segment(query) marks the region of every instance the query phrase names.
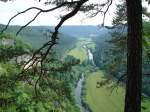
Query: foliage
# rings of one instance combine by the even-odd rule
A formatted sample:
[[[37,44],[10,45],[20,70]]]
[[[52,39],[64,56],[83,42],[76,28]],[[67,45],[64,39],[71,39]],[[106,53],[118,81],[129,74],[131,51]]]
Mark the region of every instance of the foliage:
[[[126,26],[123,26],[124,24],[126,25],[126,17],[122,16],[120,16],[126,12],[125,7],[126,6],[122,4],[120,5],[119,5],[117,9],[116,16],[113,21],[114,26],[115,24],[115,29],[114,29],[110,32],[112,37],[106,42],[110,45],[108,45],[104,47],[104,51],[100,53],[103,58],[98,59],[102,62],[100,67],[104,69],[109,75],[107,75],[108,77],[112,79],[116,79],[122,82],[122,81],[124,82],[126,78],[127,62],[127,45]],[[149,41],[150,43],[149,38],[150,31],[149,33],[150,26],[149,22],[147,22],[143,21],[143,59],[143,74],[149,74],[150,71],[149,70],[150,66],[149,61],[149,52],[150,50]],[[142,92],[146,93],[148,96],[150,92],[148,88],[150,88],[149,87],[147,82],[149,82],[149,77],[145,76],[143,76],[143,87]]]
[[[19,39],[9,34],[5,34],[0,36],[2,40],[4,37],[8,39],[13,39],[16,43],[12,45],[6,44],[5,45],[1,44],[1,50],[3,53],[2,57],[0,61],[0,110],[8,112],[10,111],[13,112],[38,112],[61,111],[78,112],[78,108],[76,107],[72,92],[72,87],[75,82],[76,82],[78,78],[74,77],[74,72],[70,75],[69,75],[72,70],[72,66],[75,66],[81,62],[77,59],[71,56],[64,58],[64,60],[58,60],[55,54],[50,57],[45,61],[44,66],[45,68],[49,69],[49,71],[45,76],[40,79],[38,84],[37,91],[35,91],[35,86],[33,86],[36,82],[38,78],[38,71],[37,73],[33,72],[35,71],[29,70],[25,72],[27,76],[30,76],[22,80],[23,79],[18,79],[18,77],[22,77],[20,73],[21,71],[21,66],[14,63],[9,62],[9,60],[20,55],[24,54],[31,53],[32,49],[26,44],[24,43]],[[38,94],[35,93],[37,92]]]

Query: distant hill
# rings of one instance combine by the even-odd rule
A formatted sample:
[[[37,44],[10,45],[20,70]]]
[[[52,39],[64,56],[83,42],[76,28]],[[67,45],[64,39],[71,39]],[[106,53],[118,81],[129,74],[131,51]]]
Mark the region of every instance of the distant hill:
[[[47,26],[28,26],[19,33],[18,38],[19,38],[27,43],[29,43],[34,49],[38,49],[39,48],[46,42],[50,40],[50,37],[46,36],[46,35],[50,34],[47,31],[49,30]],[[76,40],[76,38],[75,37],[60,33],[59,36],[59,38],[58,43],[56,47],[54,47],[56,52],[60,55],[61,53],[63,56],[64,52],[65,52],[73,47],[74,47]],[[20,27],[21,26],[9,26],[9,27],[6,32],[9,33],[16,34],[16,33]],[[0,29],[4,28],[4,25],[0,25]],[[51,29],[53,28],[51,27],[50,27]]]
[[[101,35],[109,31],[105,28],[100,28],[97,26],[87,25],[83,25],[85,26],[64,26],[59,30],[65,34],[72,35],[76,37],[92,37]]]
[[[59,31],[64,34],[76,37],[82,37],[80,36],[84,37],[88,37],[92,35],[92,36],[101,35],[101,34],[106,32],[109,31],[105,28],[102,28],[97,26],[91,25],[65,25],[61,27]],[[48,29],[52,31],[54,28],[54,26],[27,26],[26,29],[32,29],[32,31],[41,31],[39,32],[43,31],[48,30]],[[12,26],[9,26],[10,31],[13,27],[13,30],[17,30],[16,31],[21,27],[16,25]],[[0,25],[1,27],[5,25]]]
[[[79,25],[71,25],[67,26],[62,26],[59,31],[60,31],[59,38],[59,44],[57,45],[61,52],[64,52],[63,49],[65,50],[70,48],[74,46],[77,37],[78,38],[83,37],[88,38],[92,38],[98,42],[103,43],[109,36],[108,31],[109,33],[109,30],[105,28],[99,28],[98,26],[86,25],[83,26]],[[49,34],[48,33],[47,31],[53,31],[54,27],[55,26],[28,26],[22,30],[19,34],[20,37],[26,42],[31,44],[33,48],[38,48],[44,44],[42,43],[44,43],[51,39],[45,35]],[[7,30],[7,32],[10,32],[15,34],[21,26],[9,26]],[[0,29],[4,28],[5,25],[0,25]]]
[[[19,34],[18,37],[21,37],[25,42],[26,40],[26,42],[31,44],[33,48],[38,48],[44,44],[46,42],[50,40],[50,37],[48,36],[49,32],[48,31],[52,29],[52,27],[44,26],[28,26],[22,30]],[[17,30],[18,31],[21,26],[9,26],[7,30],[6,31],[6,32],[16,34]],[[70,36],[62,34],[60,36],[60,40],[68,40],[70,39],[70,42],[73,41],[73,37],[69,38],[71,37]]]

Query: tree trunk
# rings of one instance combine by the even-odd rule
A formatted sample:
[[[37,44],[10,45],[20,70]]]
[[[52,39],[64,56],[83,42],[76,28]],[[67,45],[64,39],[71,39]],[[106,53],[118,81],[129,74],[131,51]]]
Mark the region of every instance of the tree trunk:
[[[127,9],[128,31],[127,50],[128,48],[127,61],[127,79],[126,88],[125,105],[125,112],[140,112],[141,110],[141,95],[142,77],[142,11],[141,0],[126,0],[127,5]]]

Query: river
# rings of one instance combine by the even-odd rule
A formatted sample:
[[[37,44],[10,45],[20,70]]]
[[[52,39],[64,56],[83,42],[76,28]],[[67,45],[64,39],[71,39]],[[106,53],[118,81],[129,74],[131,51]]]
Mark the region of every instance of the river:
[[[77,84],[77,87],[75,89],[75,98],[77,105],[80,109],[80,112],[88,112],[88,110],[82,105],[81,94],[83,85],[82,84],[84,80],[84,75],[83,73]]]
[[[90,49],[86,47],[88,46],[84,45],[83,44],[83,48],[87,50],[88,56],[89,61],[95,66],[93,55]]]
[[[89,59],[94,66],[95,66],[94,59],[93,60],[93,55],[90,49],[88,49],[88,55]]]
[[[89,112],[89,110],[85,108],[82,104],[81,96],[82,97],[81,95],[82,91],[82,89],[83,85],[82,85],[84,81],[85,77],[84,79],[84,75],[82,72],[82,75],[78,82],[76,87],[75,90],[75,99],[77,104],[80,109],[80,112]],[[84,44],[83,47],[84,48],[86,49],[88,53],[88,56],[89,62],[90,60],[92,64],[95,65],[93,58],[93,55],[90,49],[88,49]]]

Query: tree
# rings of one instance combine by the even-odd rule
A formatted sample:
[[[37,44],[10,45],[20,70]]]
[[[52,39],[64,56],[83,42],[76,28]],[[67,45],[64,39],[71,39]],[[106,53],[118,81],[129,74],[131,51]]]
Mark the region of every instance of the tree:
[[[127,13],[128,29],[127,51],[127,77],[126,88],[125,105],[125,112],[140,112],[141,110],[141,94],[142,76],[142,9],[141,0],[126,0],[127,6]]]
[[[127,78],[126,87],[125,106],[125,112],[140,112],[141,110],[141,98],[142,80],[142,13],[143,11],[144,15],[148,16],[148,14],[146,14],[146,11],[142,10],[141,0],[126,0],[127,12],[127,20],[128,26],[127,24],[128,29],[127,44]],[[114,20],[117,20],[112,22],[116,24],[116,23],[118,20],[126,23],[126,19],[125,19],[124,15],[120,16],[121,12],[117,14],[120,15]],[[126,11],[125,8],[122,7],[120,11],[124,11],[125,13],[123,13],[121,14],[126,14]],[[119,24],[120,26],[120,23]]]
[[[128,14],[128,21],[130,20],[131,21],[127,23],[130,25],[130,27],[128,26],[128,37],[125,36],[123,39],[124,32],[123,34],[122,31],[120,35],[120,30],[118,30],[119,32],[118,34],[115,32],[117,35],[115,35],[115,38],[110,41],[113,45],[122,46],[126,44],[126,38],[128,38],[128,65],[127,63],[128,69],[127,78],[126,97],[126,104],[125,111],[128,112],[135,112],[140,111],[141,107],[139,106],[141,106],[140,101],[141,103],[141,94],[142,76],[142,61],[141,63],[142,57],[142,43],[144,43],[143,47],[144,47],[148,46],[145,44],[146,38],[143,38],[142,40],[142,28],[144,32],[145,35],[145,30],[148,28],[144,28],[144,30],[140,25],[138,26],[133,19],[134,15]],[[118,7],[117,16],[114,18],[113,23],[116,27],[117,29],[120,25],[121,27],[122,28],[127,22],[126,13],[126,5],[118,5]],[[147,12],[145,8],[143,8],[143,10],[139,8],[139,9],[141,12],[137,14],[140,14],[141,14],[139,17],[138,15],[138,20],[136,22],[138,21],[139,23],[137,24],[142,24],[142,18],[141,16],[143,12],[143,15],[149,17],[149,13]],[[115,49],[113,50],[117,52],[119,51],[118,55],[120,52],[119,49]],[[143,73],[145,76],[145,72],[143,68]],[[133,10],[132,8],[132,11],[129,11],[130,13],[134,11]],[[120,61],[117,65],[121,64],[121,62]],[[145,51],[145,52],[143,51],[143,53],[149,53]],[[119,55],[121,56],[121,59],[123,59],[123,56]],[[119,78],[120,81],[120,78],[124,78],[125,76]],[[136,12],[138,11],[134,12],[136,14],[138,13]],[[123,41],[125,43],[120,43]],[[139,108],[139,110],[135,110],[138,108]],[[130,18],[132,18],[132,23],[131,20]],[[144,82],[146,81],[143,82],[144,86],[145,86]],[[133,9],[134,8],[133,5],[132,6]],[[133,24],[135,25],[133,28]],[[136,61],[134,60],[136,57]],[[128,98],[130,101],[127,100]],[[122,3],[125,4],[125,3],[126,2]],[[137,28],[136,29],[136,30],[133,29]],[[122,47],[125,48],[125,47],[126,46]],[[119,47],[120,49],[122,48],[120,47]],[[122,52],[124,51],[122,50],[121,50]],[[146,57],[144,56],[143,56],[144,58]],[[136,10],[138,9],[137,7]],[[131,27],[132,24],[132,29]],[[138,33],[140,34],[135,34]],[[115,62],[117,63],[116,60]],[[133,71],[135,70],[136,72]],[[139,99],[138,101],[136,100]],[[133,35],[134,33],[134,37]],[[133,66],[134,64],[134,68]],[[131,72],[132,70],[132,74]],[[129,94],[130,92],[130,96]],[[140,30],[137,30],[138,29]],[[126,52],[126,49],[125,50]],[[123,66],[123,63],[122,64]],[[144,66],[144,63],[143,64]],[[138,81],[135,81],[136,80]]]

